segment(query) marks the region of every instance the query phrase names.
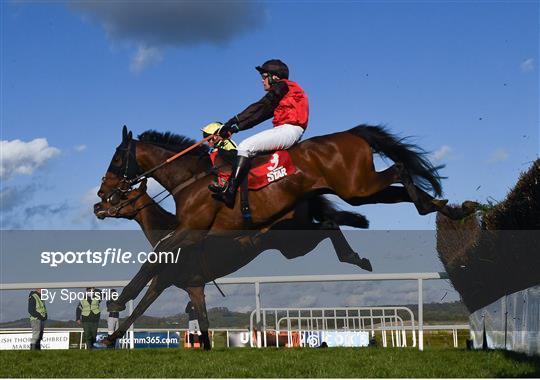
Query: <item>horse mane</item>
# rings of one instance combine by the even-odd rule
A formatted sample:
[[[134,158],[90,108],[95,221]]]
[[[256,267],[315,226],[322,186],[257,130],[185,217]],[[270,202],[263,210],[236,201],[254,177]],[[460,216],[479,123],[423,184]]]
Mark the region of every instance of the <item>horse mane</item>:
[[[150,143],[175,152],[179,152],[196,144],[196,141],[190,138],[167,131],[168,132],[161,132],[154,130],[148,130],[138,135],[138,141]],[[208,148],[204,145],[200,145],[188,153],[203,156],[208,154]]]

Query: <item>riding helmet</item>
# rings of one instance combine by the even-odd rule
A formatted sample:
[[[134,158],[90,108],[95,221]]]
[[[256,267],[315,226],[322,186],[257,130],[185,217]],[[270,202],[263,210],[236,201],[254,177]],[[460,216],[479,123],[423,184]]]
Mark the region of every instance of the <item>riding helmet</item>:
[[[288,79],[289,75],[289,71],[288,67],[285,63],[280,60],[276,59],[272,59],[267,61],[261,66],[257,66],[256,69],[260,74],[267,73],[277,76],[282,79]]]
[[[203,128],[200,130],[203,132],[203,136],[206,137],[215,133],[224,125],[220,122],[213,122],[208,124]]]

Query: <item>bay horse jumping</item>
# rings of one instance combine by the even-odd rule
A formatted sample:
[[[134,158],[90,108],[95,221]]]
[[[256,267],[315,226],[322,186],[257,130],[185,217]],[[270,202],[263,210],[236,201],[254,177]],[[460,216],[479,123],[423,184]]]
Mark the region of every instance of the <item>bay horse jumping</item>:
[[[204,293],[205,284],[235,271],[248,263],[265,250],[277,249],[287,260],[309,254],[323,239],[330,238],[339,260],[361,266],[369,271],[371,267],[368,259],[355,260],[357,256],[346,240],[338,226],[338,222],[357,228],[368,228],[368,221],[364,216],[353,212],[341,211],[335,208],[332,203],[321,196],[316,196],[308,200],[300,202],[295,208],[293,219],[278,223],[267,233],[246,239],[226,239],[220,238],[214,243],[206,242],[204,249],[199,253],[194,249],[184,255],[181,264],[170,264],[154,275],[147,291],[130,316],[122,321],[118,329],[103,342],[112,347],[116,340],[122,337],[134,321],[145,312],[164,290],[171,286],[186,290],[198,313],[203,348],[210,349],[208,334],[209,323],[207,315]],[[146,179],[139,187],[125,193],[125,203],[113,217],[136,220],[155,251],[162,249],[167,236],[176,229],[178,222],[175,216],[164,209],[146,193]],[[297,230],[283,239],[282,231]],[[227,255],[228,260],[224,263],[217,257]],[[174,249],[170,243],[166,243],[167,249]]]
[[[307,139],[288,150],[297,169],[296,173],[257,191],[250,192],[250,204],[253,223],[249,229],[265,233],[275,223],[290,219],[296,204],[302,200],[318,194],[334,194],[350,204],[413,202],[421,215],[437,211],[455,219],[461,217],[474,210],[449,208],[444,200],[435,200],[427,191],[440,195],[442,191],[437,168],[430,163],[424,151],[391,134],[382,127],[361,125],[346,131]],[[167,165],[162,165],[150,174],[175,198],[178,224],[172,239],[178,247],[184,247],[201,242],[208,237],[227,237],[246,235],[246,227],[239,208],[229,209],[222,203],[213,199],[207,187],[211,180],[211,162],[206,148],[201,146]],[[124,127],[122,133],[122,142],[117,148],[97,194],[103,200],[95,205],[94,212],[98,218],[103,218],[114,212],[132,186],[138,176],[156,167],[178,152],[193,145],[195,141],[178,135],[148,131],[140,135],[138,140],[132,139],[132,134]],[[127,301],[136,297],[152,277],[159,266],[146,263],[123,291],[111,310],[123,310]],[[374,152],[389,158],[396,163],[380,173],[375,170],[373,160]],[[400,182],[403,186],[391,186]]]

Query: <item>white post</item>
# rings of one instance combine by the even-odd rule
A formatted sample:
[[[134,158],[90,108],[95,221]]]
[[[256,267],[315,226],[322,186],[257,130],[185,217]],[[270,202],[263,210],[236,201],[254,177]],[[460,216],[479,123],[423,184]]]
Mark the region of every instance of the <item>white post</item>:
[[[134,349],[134,323],[130,326],[129,331],[129,336],[130,342],[129,342],[131,350],[132,349]],[[133,313],[133,300],[130,300],[128,303],[128,311],[130,315]]]
[[[260,348],[261,346],[261,331],[260,333],[261,325],[261,311],[260,290],[260,283],[255,281],[256,308],[256,323],[257,335],[256,333],[257,341],[257,347]]]
[[[420,351],[423,351],[423,292],[422,294],[423,288],[423,281],[422,279],[418,279],[418,337],[419,341],[418,343],[418,347]]]
[[[275,314],[276,315],[274,315],[276,327],[275,326],[276,343],[276,347],[279,347],[279,334],[280,336],[278,321],[278,313],[277,309],[274,310]]]

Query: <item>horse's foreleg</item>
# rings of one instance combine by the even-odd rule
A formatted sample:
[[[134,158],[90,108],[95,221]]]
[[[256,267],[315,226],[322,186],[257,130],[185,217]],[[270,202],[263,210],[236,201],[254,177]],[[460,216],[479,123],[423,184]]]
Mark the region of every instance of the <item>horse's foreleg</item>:
[[[165,268],[166,263],[151,263],[147,261],[141,267],[134,277],[122,291],[118,299],[110,303],[108,307],[108,311],[123,311],[127,302],[136,298],[151,279]],[[189,231],[183,230],[177,230],[170,236],[159,241],[157,245],[153,249],[157,251],[158,246],[165,251],[170,247],[176,248],[188,245],[193,242]]]
[[[123,311],[127,302],[136,298],[152,278],[162,269],[162,265],[159,263],[153,263],[145,262],[141,267],[137,273],[123,290],[117,300],[109,302],[108,311]]]
[[[207,350],[211,350],[211,341],[210,343],[208,328],[209,330],[209,324],[205,301],[204,286],[198,287],[189,287],[186,289],[189,295],[190,299],[194,306],[198,314],[198,318],[199,326],[201,330],[201,342],[203,349]]]
[[[136,319],[142,315],[155,300],[156,300],[166,287],[161,282],[158,275],[153,278],[149,288],[141,300],[131,314],[123,321],[115,332],[103,340],[103,343],[109,346],[114,346],[116,340],[124,336],[129,327],[133,324]]]

